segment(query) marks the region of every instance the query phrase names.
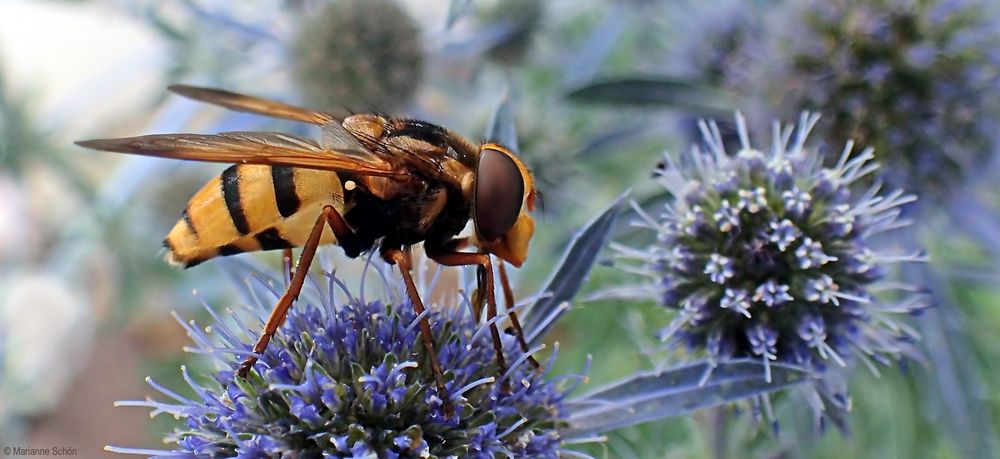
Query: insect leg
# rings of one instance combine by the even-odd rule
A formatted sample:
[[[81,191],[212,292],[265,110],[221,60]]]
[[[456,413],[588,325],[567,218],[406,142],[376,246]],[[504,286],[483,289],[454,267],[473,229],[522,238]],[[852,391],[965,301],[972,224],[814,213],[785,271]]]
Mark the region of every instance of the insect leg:
[[[242,363],[235,374],[244,379],[258,359],[257,355],[261,354],[266,348],[271,338],[285,318],[289,309],[301,291],[307,274],[315,255],[324,227],[329,225],[339,240],[351,237],[352,233],[337,211],[332,206],[326,206],[322,210],[305,243],[288,286],[269,316],[260,337],[252,349],[253,355],[248,356]]]
[[[507,367],[503,352],[499,330],[496,323],[492,321],[497,315],[497,311],[492,263],[488,255],[480,253],[460,252],[448,252],[444,253],[428,253],[431,259],[445,266],[467,266],[478,265],[484,280],[480,288],[486,290],[487,308],[487,320],[490,324],[490,328],[500,375],[506,374]],[[510,393],[509,382],[505,379],[501,390]]]
[[[389,248],[383,248],[382,257],[388,262],[398,266],[402,275],[405,285],[413,307],[418,316],[424,313],[425,309],[411,274],[411,264],[408,255],[399,249]],[[452,411],[443,380],[443,374],[438,361],[431,331],[429,320],[426,315],[419,322],[422,341],[429,358],[438,391],[445,404],[446,414],[450,417]]]
[[[505,263],[501,261],[498,267],[501,285],[504,292],[505,302],[507,312],[510,319],[520,346],[523,352],[528,353],[529,347],[524,335],[520,322],[514,308],[514,298],[512,289],[509,282],[505,267]],[[528,360],[535,369],[542,369],[541,365],[534,357],[529,355]]]

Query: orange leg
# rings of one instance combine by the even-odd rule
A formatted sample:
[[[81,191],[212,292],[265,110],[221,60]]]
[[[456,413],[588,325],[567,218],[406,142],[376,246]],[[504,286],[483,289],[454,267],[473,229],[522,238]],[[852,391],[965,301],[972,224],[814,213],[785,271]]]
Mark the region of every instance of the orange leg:
[[[497,311],[492,263],[488,255],[481,253],[457,252],[436,254],[429,254],[431,259],[443,265],[450,266],[467,266],[478,265],[484,281],[480,288],[486,291],[487,313],[487,321],[492,321],[497,315]],[[496,354],[496,358],[501,376],[506,373],[507,367],[503,352],[499,330],[495,322],[490,322],[490,329]],[[504,380],[502,388],[503,392],[510,392],[509,381]]]
[[[235,374],[244,379],[258,359],[257,356],[265,350],[271,338],[284,320],[289,309],[300,293],[304,283],[306,275],[313,260],[325,225],[329,225],[339,240],[350,235],[350,230],[338,212],[333,207],[325,206],[322,211],[311,231],[301,253],[287,289],[269,315],[261,335],[251,350],[255,355],[248,356],[242,363]]]
[[[399,267],[409,296],[413,307],[417,315],[423,314],[425,309],[411,274],[411,263],[409,254],[398,249],[383,248],[382,255],[386,261]],[[443,374],[438,361],[434,345],[429,319],[425,315],[419,322],[422,341],[429,358],[438,391],[445,404],[446,415],[451,417],[452,411],[443,380]]]
[[[514,309],[514,298],[512,289],[509,282],[505,267],[505,263],[501,261],[498,267],[501,286],[504,292],[506,309],[510,320],[514,329],[516,337],[523,352],[528,353],[529,347],[524,336],[523,330],[520,323],[517,315]],[[541,365],[534,357],[529,355],[528,360],[535,369],[542,369]]]

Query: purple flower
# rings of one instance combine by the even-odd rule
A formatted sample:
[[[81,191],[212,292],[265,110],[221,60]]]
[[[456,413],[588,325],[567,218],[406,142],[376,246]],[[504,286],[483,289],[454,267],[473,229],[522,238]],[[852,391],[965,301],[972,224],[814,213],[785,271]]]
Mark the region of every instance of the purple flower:
[[[186,398],[149,380],[169,401],[124,402],[120,404],[144,406],[179,417],[185,423],[166,438],[176,449],[159,452],[110,447],[117,452],[159,455],[183,454],[192,457],[278,457],[291,451],[302,457],[375,458],[461,457],[488,458],[496,457],[557,458],[563,443],[558,429],[566,425],[563,403],[566,388],[555,384],[527,364],[512,334],[501,335],[511,368],[504,374],[498,373],[491,339],[463,308],[431,308],[430,319],[441,366],[445,372],[446,394],[438,392],[420,340],[415,313],[407,301],[365,301],[344,290],[344,295],[334,294],[340,281],[328,274],[328,293],[304,293],[246,381],[235,378],[233,373],[256,337],[251,332],[269,313],[270,299],[263,299],[245,315],[235,313],[226,321],[208,308],[216,321],[206,333],[193,323],[181,322],[195,343],[194,351],[211,357],[219,369],[209,378],[195,378],[184,369],[183,376],[198,397]],[[448,417],[444,400],[449,400],[455,413]],[[511,393],[504,393],[502,380],[507,382]]]
[[[1000,116],[1000,13],[995,2],[979,0],[797,0],[772,10],[771,23],[743,46],[744,54],[754,52],[758,59],[748,55],[741,62],[753,62],[754,69],[743,71],[757,76],[739,81],[728,89],[763,98],[769,107],[777,101],[779,116],[787,116],[808,109],[828,114],[820,125],[823,137],[831,145],[841,145],[849,139],[876,148],[876,159],[885,167],[879,172],[890,184],[914,190],[932,200],[947,195],[993,160],[998,140],[994,130]]]
[[[661,336],[709,356],[712,361],[740,358],[757,358],[766,366],[773,361],[810,367],[824,375],[832,361],[838,368],[859,360],[871,366],[907,357],[915,334],[896,316],[919,313],[926,305],[922,297],[906,298],[913,287],[896,283],[878,284],[889,263],[923,261],[923,254],[892,254],[872,246],[872,236],[906,225],[897,219],[901,206],[916,199],[901,192],[884,192],[877,186],[858,189],[859,181],[875,170],[871,148],[854,154],[850,142],[833,166],[827,167],[815,148],[806,145],[807,136],[819,117],[804,113],[797,128],[774,125],[775,138],[768,151],[756,150],[750,141],[745,120],[737,114],[736,125],[741,145],[738,155],[728,154],[716,124],[700,123],[706,149],[695,147],[689,156],[676,161],[668,156],[657,177],[667,190],[692,190],[681,196],[672,194],[661,220],[647,219],[644,224],[658,232],[657,242],[649,248],[622,248],[622,256],[643,264],[636,271],[650,276],[655,297],[679,313]],[[693,208],[716,219],[692,232],[692,220],[684,217]],[[684,253],[687,260],[702,260],[703,269],[692,270],[669,254]],[[897,301],[876,300],[872,292],[898,289]],[[729,184],[723,188],[708,186],[723,182]]]

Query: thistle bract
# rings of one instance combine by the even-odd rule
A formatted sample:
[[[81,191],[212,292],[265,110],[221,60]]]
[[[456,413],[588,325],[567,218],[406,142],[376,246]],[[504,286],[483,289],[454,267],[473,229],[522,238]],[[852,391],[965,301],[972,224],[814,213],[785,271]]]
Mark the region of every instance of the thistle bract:
[[[199,380],[184,370],[184,377],[197,397],[190,400],[150,380],[171,401],[122,402],[173,414],[186,424],[165,439],[177,446],[173,452],[110,448],[118,452],[199,457],[295,457],[401,458],[466,457],[474,458],[513,457],[556,457],[562,442],[556,430],[563,422],[562,391],[524,363],[523,353],[510,351],[511,370],[499,375],[489,335],[467,314],[455,309],[429,313],[447,393],[438,393],[419,336],[418,320],[408,302],[368,302],[353,298],[338,306],[332,293],[314,302],[298,302],[246,381],[232,374],[251,345],[257,325],[266,318],[270,302],[265,300],[251,314],[252,321],[217,319],[207,335],[193,323],[184,323],[199,352],[212,356],[220,368],[210,380]],[[504,349],[518,350],[514,337],[504,334]],[[455,413],[449,417],[443,400],[449,400]],[[330,293],[339,281],[330,276]],[[505,380],[511,393],[502,392]]]
[[[663,337],[709,355],[715,361],[744,357],[801,365],[823,371],[829,363],[844,365],[856,358],[868,363],[886,364],[908,352],[915,334],[893,315],[919,312],[924,306],[922,298],[899,295],[885,302],[875,298],[876,291],[906,286],[879,284],[890,263],[922,260],[922,254],[898,256],[880,252],[872,243],[873,236],[905,224],[897,219],[901,206],[915,198],[901,192],[881,193],[877,185],[860,192],[851,185],[876,169],[871,148],[852,156],[852,143],[848,143],[835,165],[826,168],[816,150],[805,145],[807,135],[819,117],[803,115],[797,130],[775,124],[773,142],[766,152],[751,146],[744,119],[738,115],[736,122],[741,149],[729,155],[714,124],[700,123],[707,151],[697,147],[679,163],[668,158],[656,175],[670,196],[663,216],[645,216],[646,224],[657,232],[657,242],[646,250],[623,249],[625,253],[645,262],[642,271],[650,276],[662,305],[679,311]]]
[[[326,4],[303,24],[296,39],[292,57],[295,78],[313,105],[320,107],[344,107],[352,110],[389,111],[401,108],[410,100],[422,79],[424,57],[418,27],[402,8],[390,0],[343,0]]]
[[[919,191],[928,198],[944,195],[993,158],[997,137],[994,131],[1000,112],[1000,26],[995,5],[977,0],[835,0],[802,0],[779,9],[767,43],[761,46],[769,66],[761,69],[756,91],[781,107],[784,115],[812,109],[826,114],[822,135],[832,144],[843,144],[848,138],[875,148],[887,182]]]

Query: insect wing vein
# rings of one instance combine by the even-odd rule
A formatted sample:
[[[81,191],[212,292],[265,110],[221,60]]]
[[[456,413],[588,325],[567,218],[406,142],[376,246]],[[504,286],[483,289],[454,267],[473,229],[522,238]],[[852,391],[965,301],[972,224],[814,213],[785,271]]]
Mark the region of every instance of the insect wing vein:
[[[313,141],[281,133],[249,131],[239,131],[215,135],[193,134],[162,134],[125,138],[92,140],[77,142],[80,146],[107,151],[180,159],[212,162],[278,165],[380,176],[394,176],[406,174],[390,163],[365,150],[341,150],[323,149]]]

